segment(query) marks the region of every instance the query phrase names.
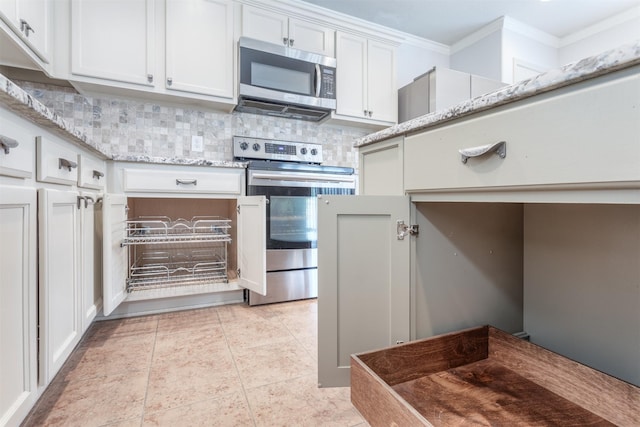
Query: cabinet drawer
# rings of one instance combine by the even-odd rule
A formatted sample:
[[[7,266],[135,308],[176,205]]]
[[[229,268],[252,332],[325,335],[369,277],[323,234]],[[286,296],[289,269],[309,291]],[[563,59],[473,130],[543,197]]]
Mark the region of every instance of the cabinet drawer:
[[[36,138],[37,152],[37,181],[73,185],[78,182],[78,152],[70,146],[59,140],[48,137],[37,136]]]
[[[555,96],[545,96],[545,99],[462,121],[406,138],[405,143],[405,188],[412,192],[448,189],[476,189],[502,187],[528,187],[550,185],[578,185],[608,184],[640,180],[640,76],[635,75],[593,86],[584,85],[582,89],[562,92]],[[459,150],[499,142],[506,141],[506,157],[502,158],[491,151],[480,157],[471,157],[463,164]]]
[[[242,188],[241,171],[237,170],[195,171],[173,170],[124,169],[124,192],[146,192],[191,193],[211,193],[240,195]]]
[[[81,154],[79,156],[78,185],[83,188],[100,189],[104,189],[106,180],[106,162]]]
[[[2,121],[2,130],[0,133],[0,175],[21,178],[30,178],[33,176],[35,155],[35,139],[32,132],[27,129],[27,124],[23,120],[4,110],[0,109],[0,118]]]

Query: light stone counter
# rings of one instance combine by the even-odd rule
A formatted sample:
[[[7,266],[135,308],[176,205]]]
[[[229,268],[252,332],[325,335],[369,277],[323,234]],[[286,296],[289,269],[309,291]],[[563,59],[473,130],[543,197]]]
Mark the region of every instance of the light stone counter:
[[[424,115],[366,136],[355,141],[354,146],[359,147],[410,133],[414,133],[442,123],[540,94],[629,67],[640,64],[640,39],[634,43],[622,46],[544,73],[526,80],[499,89],[493,92],[463,102],[452,107]]]
[[[92,141],[82,132],[63,119],[57,114],[4,76],[0,73],[0,104],[13,111],[19,115],[51,131],[64,139],[84,148],[105,159],[111,159],[119,161],[160,164],[221,167],[240,168],[246,167],[246,162],[230,161],[215,161],[204,159],[195,159],[176,157],[155,157],[140,155],[116,155],[103,151],[100,145]]]

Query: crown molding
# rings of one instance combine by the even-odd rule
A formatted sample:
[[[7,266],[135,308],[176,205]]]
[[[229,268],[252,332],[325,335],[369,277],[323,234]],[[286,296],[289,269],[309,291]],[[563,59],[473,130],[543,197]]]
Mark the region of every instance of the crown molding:
[[[468,35],[451,45],[450,50],[452,55],[453,54],[460,51],[476,43],[490,35],[498,31],[502,31],[504,25],[504,21],[505,17],[503,16],[493,21],[476,31]]]
[[[557,49],[560,45],[560,39],[557,37],[549,34],[534,27],[512,18],[508,16],[504,16],[504,29],[517,33],[528,38]]]
[[[450,46],[419,37],[411,34],[405,33],[401,33],[404,35],[404,39],[403,44],[409,45],[432,51],[439,54],[450,55],[451,51]]]

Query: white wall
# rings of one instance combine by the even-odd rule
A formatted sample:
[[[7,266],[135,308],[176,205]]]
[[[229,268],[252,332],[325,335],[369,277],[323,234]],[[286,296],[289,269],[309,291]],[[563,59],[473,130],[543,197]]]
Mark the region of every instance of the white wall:
[[[558,51],[555,45],[555,40],[548,40],[549,36],[544,35],[540,36],[526,34],[510,25],[503,30],[503,44],[501,80],[506,83],[513,83],[519,79],[516,74],[514,78],[514,61],[524,62],[531,65],[537,70],[541,72],[558,67]]]
[[[422,40],[408,38],[397,48],[397,87],[400,88],[410,83],[417,77],[435,67],[449,68],[450,62],[449,57],[450,51],[448,46]]]
[[[560,65],[571,63],[590,56],[596,55],[602,52],[634,41],[640,39],[640,6],[638,6],[583,30],[566,37],[561,40],[559,51],[559,61]]]
[[[497,27],[495,30],[484,34],[474,35],[455,44],[452,48],[452,53],[450,63],[450,68],[496,80],[502,81],[502,50],[503,38],[501,28]]]

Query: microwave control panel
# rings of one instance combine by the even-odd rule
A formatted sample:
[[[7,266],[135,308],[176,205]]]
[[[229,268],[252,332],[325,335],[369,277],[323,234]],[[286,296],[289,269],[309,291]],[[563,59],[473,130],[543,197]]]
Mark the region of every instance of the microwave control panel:
[[[319,164],[323,162],[322,151],[322,145],[318,144],[264,139],[247,137],[235,136],[233,139],[233,154],[235,158],[242,159],[250,159],[271,160],[290,161]]]

